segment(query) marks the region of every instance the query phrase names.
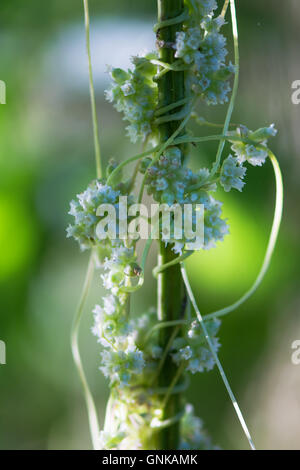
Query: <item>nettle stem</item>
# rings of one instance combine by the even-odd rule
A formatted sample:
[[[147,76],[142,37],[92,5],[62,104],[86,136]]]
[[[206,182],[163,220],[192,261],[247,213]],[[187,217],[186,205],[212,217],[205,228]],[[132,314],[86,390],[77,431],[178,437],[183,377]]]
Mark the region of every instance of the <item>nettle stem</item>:
[[[181,276],[179,263],[168,268],[158,276],[158,320],[163,322],[181,319],[184,313],[183,303],[184,295],[184,288]],[[185,99],[184,71],[176,71],[170,70],[158,78],[159,102],[159,109]],[[176,32],[182,28],[182,22],[169,26],[161,26],[157,32],[157,44],[159,51],[159,57],[162,62],[170,64],[174,63],[174,50],[172,46],[176,37]],[[175,420],[173,424],[166,427],[158,433],[157,449],[178,449],[180,433],[180,422]],[[178,17],[184,10],[184,0],[158,0],[158,22],[161,23],[167,20]],[[168,354],[159,376],[158,382],[160,387],[169,387],[177,373],[177,367],[171,359],[170,354]],[[163,420],[169,420],[178,415],[182,408],[182,397],[178,394],[171,394],[163,410]],[[180,121],[171,121],[162,123],[159,127],[160,144],[166,141],[180,125]],[[159,265],[169,263],[177,256],[161,241],[159,256]],[[160,335],[160,346],[165,350],[175,327],[161,328]],[[175,110],[180,112],[180,106]]]

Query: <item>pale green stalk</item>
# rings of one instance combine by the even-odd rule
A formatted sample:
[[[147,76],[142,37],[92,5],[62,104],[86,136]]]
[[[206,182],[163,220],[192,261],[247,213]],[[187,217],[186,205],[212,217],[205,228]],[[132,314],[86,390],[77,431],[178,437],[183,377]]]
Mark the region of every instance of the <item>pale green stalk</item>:
[[[225,17],[229,3],[230,0],[225,0],[223,8],[221,14],[222,17]]]
[[[83,390],[87,408],[90,431],[92,439],[93,447],[95,450],[99,449],[99,426],[96,408],[93,398],[88,385],[86,377],[84,372],[79,349],[78,341],[79,329],[90,285],[93,277],[94,267],[93,253],[91,253],[87,270],[78,307],[73,322],[71,332],[71,346],[74,360],[79,376]]]
[[[83,367],[80,354],[78,341],[80,325],[90,285],[92,280],[94,269],[94,254],[92,251],[89,261],[85,279],[79,305],[74,318],[71,330],[71,345],[73,357],[79,376],[82,386],[87,408],[90,431],[94,450],[99,450],[99,431],[100,431],[95,403],[86,378]],[[88,0],[83,0],[85,20],[86,40],[86,47],[88,59],[89,78],[90,90],[90,96],[92,113],[96,169],[97,178],[102,178],[101,155],[98,130],[98,126],[93,79],[90,46],[90,26],[89,15]]]
[[[186,366],[185,362],[182,362],[182,363],[178,368],[176,373],[168,389],[163,402],[162,407],[164,407],[167,405],[169,398],[170,398],[175,387],[182,374],[183,373]]]
[[[258,275],[250,289],[237,301],[231,305],[205,316],[205,319],[213,318],[223,316],[235,310],[251,297],[261,283],[269,267],[276,243],[281,223],[283,207],[283,186],[282,177],[279,165],[275,156],[269,149],[268,151],[269,155],[274,171],[276,186],[276,199],[274,215],[272,227],[270,234],[266,252],[261,268]]]
[[[235,73],[233,89],[227,113],[223,129],[223,135],[226,135],[228,131],[234,107],[238,89],[239,81],[239,55],[238,32],[235,4],[235,0],[230,0],[231,15],[232,23],[232,29],[234,44],[235,68]],[[216,160],[212,168],[211,174],[212,176],[219,170],[223,150],[225,144],[225,140],[220,141],[217,153]]]
[[[171,334],[163,352],[162,356],[156,370],[156,372],[153,379],[151,384],[154,385],[157,380],[164,365],[167,357],[174,341],[182,325],[182,323],[179,319],[176,324],[176,319],[175,321],[171,321],[163,323],[164,327],[172,326],[176,325],[176,327]],[[162,405],[162,408],[164,408],[164,405]]]
[[[189,251],[185,252],[181,255],[175,258],[171,261],[167,263],[160,265],[156,266],[152,271],[153,277],[157,278],[159,274],[170,267],[175,265],[185,260],[185,259],[193,254],[193,251]]]
[[[239,406],[233,393],[228,381],[213,344],[209,335],[201,314],[192,291],[185,268],[183,263],[181,265],[181,269],[182,277],[186,286],[187,292],[192,304],[199,322],[203,330],[205,338],[208,344],[210,350],[212,354],[230,398],[239,420],[247,439],[252,450],[256,450],[249,431]]]
[[[86,47],[88,59],[89,78],[90,96],[92,114],[93,128],[94,139],[95,155],[96,168],[97,174],[97,178],[102,178],[102,167],[100,146],[99,139],[98,123],[96,107],[94,86],[93,81],[93,76],[91,56],[90,43],[90,28],[89,11],[88,0],[83,0],[84,6],[85,21],[86,37]]]
[[[188,320],[175,320],[171,321],[161,322],[154,325],[148,332],[145,337],[144,342],[146,344],[150,338],[153,333],[158,330],[162,328],[165,328],[171,326],[175,326],[188,324],[191,322]]]

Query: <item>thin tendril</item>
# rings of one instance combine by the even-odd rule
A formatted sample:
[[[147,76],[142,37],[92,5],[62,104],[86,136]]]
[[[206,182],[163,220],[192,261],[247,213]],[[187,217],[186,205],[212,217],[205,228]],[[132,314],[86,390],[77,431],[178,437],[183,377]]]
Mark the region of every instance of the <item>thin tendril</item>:
[[[238,32],[235,4],[235,0],[230,0],[230,4],[232,24],[232,29],[234,44],[235,68],[235,73],[233,89],[227,113],[224,125],[223,131],[223,135],[226,135],[228,131],[234,107],[238,89],[239,81],[239,55]],[[220,164],[223,150],[224,148],[225,142],[224,140],[219,143],[215,164],[213,165],[211,175],[213,175],[218,171]]]
[[[218,140],[224,141],[229,139],[228,135],[208,135],[210,136],[200,137],[186,136],[178,137],[178,138],[174,140],[174,145],[185,143],[197,143]],[[236,136],[230,136],[230,142],[231,141],[254,143],[251,141],[246,141],[246,139],[241,139],[240,137]]]
[[[84,307],[93,275],[94,269],[93,253],[92,252],[89,262],[79,303],[73,322],[71,330],[71,345],[73,357],[80,379],[83,390],[87,408],[91,436],[94,449],[99,451],[99,424],[95,404],[87,382],[83,367],[79,350],[78,340],[80,323],[82,318]]]
[[[168,71],[181,71],[188,70],[189,68],[189,66],[182,65],[181,61],[179,60],[171,64],[167,63],[157,59],[154,59],[150,61],[153,65],[157,65],[162,67]]]
[[[110,185],[117,174],[120,171],[127,165],[152,154],[158,151],[159,155],[165,150],[166,146],[173,144],[175,145],[183,143],[197,143],[210,141],[217,140],[226,140],[228,137],[224,135],[212,135],[210,136],[200,137],[184,136],[176,138],[172,141],[171,137],[168,141],[161,145],[158,145],[146,151],[133,156],[122,162],[112,171],[107,180],[107,185]],[[238,141],[242,140],[238,137],[230,136],[230,140],[234,140]],[[151,166],[157,159],[157,158],[151,162]],[[176,135],[181,131],[177,129]]]
[[[207,342],[215,361],[218,368],[223,381],[233,405],[243,430],[245,434],[250,446],[252,450],[256,450],[249,431],[238,404],[230,386],[227,378],[224,371],[207,330],[203,319],[198,307],[191,288],[185,268],[182,262],[181,269],[182,277],[192,304],[196,313],[199,322],[202,328]]]
[[[269,149],[268,151],[269,157],[273,166],[276,184],[276,199],[274,215],[272,227],[270,234],[267,248],[263,263],[258,275],[251,288],[237,301],[231,305],[205,316],[205,319],[213,318],[223,316],[235,310],[251,297],[261,283],[269,267],[276,243],[281,222],[283,206],[283,185],[281,171],[277,160],[274,154]]]
[[[187,105],[184,107],[179,111],[170,115],[169,114],[156,118],[154,122],[158,125],[166,122],[170,122],[171,121],[169,120],[176,121],[183,119],[187,114],[188,111],[189,113],[189,106]]]
[[[163,409],[166,405],[169,399],[172,394],[174,388],[181,376],[184,370],[185,366],[185,362],[182,362],[182,363],[178,368],[176,373],[171,383],[163,401],[162,407]]]
[[[220,16],[224,18],[226,14],[228,8],[229,2],[231,0],[225,0],[223,8]]]
[[[163,21],[163,22],[160,21],[155,24],[154,29],[153,27],[154,32],[157,32],[159,29],[177,24],[182,22],[189,18],[189,14],[188,9],[185,9],[182,14],[179,15],[173,18],[168,19]]]
[[[193,121],[200,126],[204,126],[216,128],[223,128],[224,124],[215,123],[207,121],[205,118],[201,117],[195,112],[191,114],[191,118],[195,120]],[[238,127],[238,125],[233,123],[230,123],[230,126]]]
[[[156,372],[151,383],[152,386],[155,383],[159,376],[166,359],[171,348],[174,340],[176,337],[180,329],[181,325],[177,325],[174,329],[163,352],[163,354],[158,365]],[[164,322],[165,327],[167,322]],[[173,387],[177,384],[175,383],[174,383]]]
[[[181,420],[184,415],[185,411],[183,410],[170,418],[162,421],[157,420],[153,420],[151,424],[151,428],[157,428],[162,429],[170,426],[176,423],[181,421]]]
[[[112,171],[107,180],[107,185],[110,185],[117,174],[122,168],[131,163],[135,161],[143,158],[150,155],[161,148],[160,144],[148,150],[128,158],[128,159],[122,162]]]
[[[192,99],[191,97],[187,97],[170,104],[160,108],[155,111],[155,113],[154,113],[156,117],[160,116],[174,109],[187,103]]]
[[[140,163],[140,161],[138,161],[135,166],[132,178],[130,184],[128,188],[128,193],[130,193],[134,188],[136,181],[137,176],[139,171]],[[144,152],[148,142],[148,138],[146,138],[141,148],[142,152]]]
[[[145,270],[145,266],[148,254],[152,243],[153,239],[150,237],[147,241],[144,248],[142,255],[141,263],[141,267],[143,271]]]
[[[183,261],[194,253],[194,251],[187,251],[173,260],[169,262],[155,267],[152,272],[154,277],[157,278],[158,275],[166,269]]]
[[[83,0],[84,6],[85,21],[86,35],[86,47],[88,59],[89,78],[90,96],[92,114],[94,139],[95,155],[96,166],[97,174],[97,178],[101,178],[103,173],[102,172],[101,153],[100,148],[98,127],[97,110],[96,112],[95,94],[93,80],[93,75],[91,58],[90,43],[90,26],[89,13],[88,0]]]
[[[170,320],[172,321],[161,322],[154,325],[148,332],[145,337],[144,342],[145,343],[147,343],[150,338],[155,331],[160,329],[163,328],[180,325],[190,324],[192,322],[189,320]]]
[[[81,359],[78,342],[79,330],[85,304],[92,279],[94,270],[94,263],[93,259],[94,253],[92,252],[90,257],[78,308],[75,314],[71,330],[71,345],[74,362],[77,369],[82,386],[87,408],[91,436],[94,450],[99,450],[99,423],[95,403],[85,375]],[[98,124],[95,99],[90,47],[90,26],[89,15],[88,0],[83,0],[85,21],[86,39],[86,47],[88,59],[90,93],[90,97],[92,114],[95,154],[96,172],[97,178],[102,178],[101,155],[98,130]]]

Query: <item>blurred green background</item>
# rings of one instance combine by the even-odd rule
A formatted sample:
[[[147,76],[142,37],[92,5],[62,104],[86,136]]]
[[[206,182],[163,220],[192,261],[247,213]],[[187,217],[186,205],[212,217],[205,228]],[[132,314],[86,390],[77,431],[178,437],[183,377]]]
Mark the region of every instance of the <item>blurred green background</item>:
[[[70,220],[67,214],[69,202],[95,176],[82,5],[81,1],[2,0],[0,10],[0,78],[7,84],[7,104],[0,107],[0,337],[7,345],[7,365],[0,365],[0,449],[83,449],[91,447],[84,403],[69,347],[69,332],[87,262],[87,254],[80,254],[75,242],[65,240],[65,228]],[[299,51],[300,4],[298,0],[249,0],[237,1],[241,56],[241,82],[233,121],[254,129],[274,122],[280,133],[270,144],[282,164],[285,183],[285,211],[279,242],[268,275],[256,295],[237,311],[224,320],[220,335],[222,345],[220,357],[252,432],[258,448],[277,449],[300,449],[300,368],[291,363],[291,342],[300,338],[299,247],[300,105],[291,104],[291,83],[300,78]],[[246,187],[243,193],[222,194],[224,211],[230,222],[231,236],[214,250],[194,256],[188,265],[200,307],[204,314],[236,300],[251,284],[261,264],[271,224],[274,204],[274,185],[271,166],[268,162],[262,169],[248,169]],[[151,26],[155,22],[156,0],[90,0],[92,49],[103,155],[106,161],[112,156],[120,161],[138,150],[126,138],[121,117],[102,97],[108,82],[106,64],[128,66],[128,56],[153,47],[154,39]],[[187,396],[194,404],[214,442],[226,449],[246,449],[247,445],[218,373],[214,372],[194,376]],[[91,334],[92,306],[104,295],[98,273],[88,302],[80,341],[84,363],[96,400],[102,423],[108,388],[99,370],[99,348]],[[147,288],[134,297],[134,308],[142,311],[154,303],[155,283],[151,279],[149,267]],[[214,158],[216,143],[194,150],[192,166],[207,164]],[[224,120],[225,107],[204,108],[198,111],[205,117],[219,123]]]

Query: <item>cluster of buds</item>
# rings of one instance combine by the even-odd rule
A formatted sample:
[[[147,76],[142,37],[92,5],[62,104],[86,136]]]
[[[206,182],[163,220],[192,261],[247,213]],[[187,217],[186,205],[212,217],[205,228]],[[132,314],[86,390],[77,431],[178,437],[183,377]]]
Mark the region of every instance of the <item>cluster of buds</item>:
[[[208,2],[205,8],[199,7],[195,16],[190,16],[189,20],[185,22],[183,31],[178,32],[176,36],[175,53],[175,57],[182,60],[184,64],[188,66],[189,72],[187,83],[188,88],[193,90],[194,93],[199,96],[209,105],[213,105],[222,104],[228,101],[228,94],[230,90],[229,79],[235,71],[234,67],[231,63],[226,64],[226,57],[228,52],[226,48],[226,38],[219,32],[224,23],[224,17],[213,18],[214,10],[216,6],[215,2]],[[192,2],[200,4],[201,2]]]
[[[156,73],[156,66],[151,63],[151,59],[157,58],[156,54],[147,54],[143,56],[132,58],[133,69],[126,71],[119,68],[115,68],[111,69],[110,74],[113,81],[111,88],[106,91],[106,97],[110,102],[114,102],[116,109],[124,114],[124,119],[130,123],[127,128],[128,134],[132,142],[136,142],[140,138],[144,140],[155,133],[153,125],[154,112],[157,105],[157,98],[158,94],[157,85],[153,80]]]
[[[268,156],[268,150],[267,143],[269,138],[277,135],[277,131],[272,123],[269,127],[261,128],[255,131],[251,131],[245,126],[241,125],[234,131],[228,133],[228,140],[232,142],[232,149],[235,154],[237,159],[240,164],[247,162],[254,166],[262,166]]]
[[[177,204],[183,205],[188,204],[194,207],[197,205],[203,205],[204,209],[204,249],[209,249],[215,246],[216,242],[222,240],[228,232],[227,222],[221,218],[222,212],[221,208],[222,204],[213,197],[210,192],[215,191],[217,187],[215,182],[212,181],[209,170],[205,168],[199,169],[196,173],[182,163],[183,157],[180,149],[174,146],[167,149],[155,164],[151,165],[151,159],[147,158],[142,162],[141,169],[146,174],[147,192],[158,202],[170,206]],[[182,254],[183,250],[190,240],[186,239],[178,240],[170,239],[165,241],[173,245],[172,249],[176,253]],[[162,240],[165,234],[161,233]],[[194,210],[193,217],[196,217]],[[196,220],[192,220],[193,225]]]
[[[82,250],[90,248],[97,252],[99,263],[105,269],[101,277],[108,294],[94,308],[94,325],[92,330],[102,347],[100,369],[110,382],[111,392],[105,428],[100,437],[102,449],[125,449],[154,448],[153,429],[163,425],[163,397],[155,389],[160,362],[165,355],[160,344],[156,310],[128,316],[129,297],[133,281],[140,279],[141,269],[138,264],[134,241],[121,238],[120,222],[123,211],[120,201],[120,195],[127,195],[129,205],[135,201],[130,193],[133,186],[132,180],[122,183],[120,175],[113,188],[103,180],[94,180],[71,204],[69,214],[74,217],[74,223],[67,228],[67,236],[75,238]],[[227,220],[222,217],[222,203],[212,196],[219,183],[226,192],[235,189],[241,192],[245,184],[246,163],[261,167],[268,155],[268,139],[278,133],[273,125],[253,132],[242,126],[227,134],[226,138],[231,144],[232,153],[222,162],[218,162],[211,172],[207,167],[193,171],[188,167],[181,149],[173,143],[160,155],[159,159],[147,157],[142,160],[139,170],[144,176],[148,194],[157,202],[170,208],[177,204],[181,207],[187,204],[194,208],[201,204],[204,209],[204,220],[203,249],[213,248],[228,232]],[[186,97],[200,96],[208,106],[227,102],[230,89],[229,81],[236,68],[230,63],[226,63],[227,51],[225,38],[220,31],[225,22],[223,17],[213,17],[218,4],[214,0],[185,0],[185,6],[190,15],[176,35],[176,40],[168,46],[174,48],[177,70],[185,70]],[[158,71],[156,64],[167,69],[169,65],[158,61],[158,55],[153,53],[132,58],[133,68],[126,71],[118,68],[111,69],[112,86],[105,94],[129,123],[127,130],[131,140],[154,141],[158,135],[158,125],[154,115],[158,105],[158,88],[155,77]],[[169,351],[175,364],[192,374],[211,370],[215,364],[213,352],[208,348],[204,334],[198,322],[194,321],[188,327],[182,327],[183,334],[174,339]],[[187,405],[181,421],[181,438],[180,449],[213,449],[212,444],[203,431],[201,420],[195,416],[191,405]],[[102,239],[97,236],[97,228],[101,218],[97,209],[104,204],[110,204],[114,209],[119,222],[112,236]],[[174,237],[174,212],[171,224],[171,235],[166,236],[161,229],[159,239],[172,246],[173,252],[180,255],[189,248],[190,239]],[[220,345],[217,336],[221,321],[215,319],[205,322],[213,347],[216,353]],[[107,168],[107,178],[116,167],[112,161]],[[193,212],[191,228],[192,232],[197,221]]]
[[[183,363],[185,366],[185,370],[190,371],[193,375],[197,372],[209,371],[214,368],[215,362],[212,353],[207,346],[206,340],[201,327],[197,321],[194,321],[188,330],[186,336],[178,338],[174,340],[172,347],[173,354],[172,355],[174,362],[179,366]],[[217,352],[220,346],[218,339],[216,335],[220,327],[221,322],[217,319],[206,322],[206,327],[213,344],[215,351]]]

